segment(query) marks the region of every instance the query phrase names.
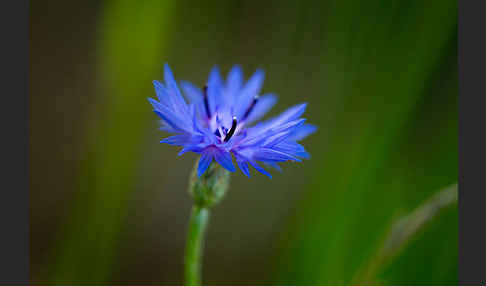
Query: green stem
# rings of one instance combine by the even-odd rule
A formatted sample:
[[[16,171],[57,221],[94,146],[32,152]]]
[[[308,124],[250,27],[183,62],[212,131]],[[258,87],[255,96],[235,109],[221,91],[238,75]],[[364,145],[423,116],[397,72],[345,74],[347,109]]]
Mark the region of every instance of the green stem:
[[[191,214],[187,236],[185,260],[185,286],[201,286],[201,281],[202,257],[203,241],[209,218],[209,209],[218,203],[223,197],[228,188],[230,176],[229,172],[213,163],[202,176],[197,177],[197,169],[198,163],[196,163],[190,177],[189,186],[189,192],[193,199],[194,203]]]
[[[193,207],[190,219],[186,245],[185,268],[185,286],[197,286],[201,285],[201,270],[202,266],[201,262],[202,258],[203,241],[209,218],[209,209],[195,205]]]

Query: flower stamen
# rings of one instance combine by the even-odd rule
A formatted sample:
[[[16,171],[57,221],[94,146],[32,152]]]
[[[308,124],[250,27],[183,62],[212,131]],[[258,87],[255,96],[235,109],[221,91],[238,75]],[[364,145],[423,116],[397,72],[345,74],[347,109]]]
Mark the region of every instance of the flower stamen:
[[[206,113],[208,118],[211,118],[211,113],[209,108],[208,95],[208,86],[206,85],[204,85],[203,89],[204,105]]]
[[[246,111],[242,119],[244,120],[247,119],[247,118],[253,109],[257,102],[259,98],[259,97],[257,94],[253,99],[252,103],[250,105]]]
[[[224,142],[228,142],[229,139],[233,136],[237,126],[237,118],[235,117],[233,117],[232,125],[230,130],[229,131],[226,135],[224,141]]]

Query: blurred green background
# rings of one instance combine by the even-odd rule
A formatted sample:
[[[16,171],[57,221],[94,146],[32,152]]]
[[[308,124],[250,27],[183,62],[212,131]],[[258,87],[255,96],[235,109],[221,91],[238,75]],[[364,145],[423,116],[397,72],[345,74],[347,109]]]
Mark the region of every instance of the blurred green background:
[[[286,163],[282,174],[275,172],[272,181],[258,173],[249,180],[240,173],[234,174],[228,196],[213,210],[205,247],[203,285],[349,285],[373,257],[393,221],[412,210],[437,191],[457,181],[457,0],[253,1],[164,1],[152,0],[54,1],[30,2],[30,241],[32,285],[181,285],[185,235],[191,204],[187,189],[187,180],[196,157],[194,153],[178,157],[176,148],[158,143],[164,135],[157,128],[157,119],[145,98],[155,96],[151,81],[163,79],[163,63],[168,61],[176,77],[203,85],[212,65],[218,65],[225,74],[233,64],[242,64],[247,77],[258,67],[267,71],[263,92],[275,92],[280,99],[271,116],[298,102],[309,102],[305,118],[319,126],[318,132],[302,142],[312,155],[312,159],[301,164]],[[380,266],[376,273],[375,285],[457,285],[457,209],[455,205],[441,212],[392,259]]]

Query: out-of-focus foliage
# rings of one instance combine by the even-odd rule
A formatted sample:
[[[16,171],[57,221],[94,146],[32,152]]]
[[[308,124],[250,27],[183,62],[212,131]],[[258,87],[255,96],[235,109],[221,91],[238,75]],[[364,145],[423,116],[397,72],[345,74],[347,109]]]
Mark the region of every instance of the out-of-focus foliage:
[[[331,41],[339,49],[329,49],[326,58],[344,57],[335,64],[343,69],[343,78],[336,77],[337,92],[341,94],[332,130],[327,138],[329,145],[316,160],[320,162],[319,176],[307,186],[312,190],[303,201],[300,212],[284,242],[286,258],[282,258],[282,270],[279,275],[279,285],[346,285],[353,274],[369,257],[396,212],[409,209],[426,196],[455,181],[457,172],[457,135],[455,101],[457,90],[454,70],[444,71],[444,62],[454,61],[455,39],[455,20],[456,3],[452,1],[409,1],[403,2],[365,1],[349,7],[345,1],[336,1],[328,20],[330,29],[352,23],[357,25],[349,30],[340,30]],[[438,260],[449,270],[456,263],[455,220],[450,220],[439,239],[450,241],[441,248],[435,243],[429,254],[421,253],[425,257],[407,260],[408,265],[394,271],[403,278],[394,280],[392,285],[431,285],[432,280],[443,279],[454,285],[456,272],[436,270],[434,261],[444,252],[448,255]],[[433,92],[439,93],[436,97],[440,104],[427,102]],[[450,81],[437,83],[436,77],[446,77]],[[327,71],[332,75],[333,66]]]
[[[31,270],[33,285],[180,285],[186,224],[190,211],[190,198],[186,190],[194,156],[177,157],[175,148],[157,144],[162,135],[157,129],[157,120],[145,98],[154,95],[151,80],[162,79],[162,63],[169,62],[177,78],[203,85],[211,67],[217,63],[225,74],[233,64],[241,63],[247,76],[257,67],[263,68],[267,75],[263,92],[276,92],[280,100],[272,114],[291,104],[304,101],[310,103],[305,116],[319,127],[318,132],[302,142],[313,156],[302,164],[289,164],[271,180],[255,174],[251,179],[235,174],[226,197],[215,209],[208,231],[204,262],[203,285],[348,285],[379,249],[389,227],[395,219],[412,210],[437,191],[457,181],[457,92],[456,1],[379,0],[319,1],[153,1],[109,0],[67,4],[55,0],[43,6],[33,3],[31,11],[31,168]],[[453,206],[443,211],[395,257],[378,269],[376,282],[382,285],[457,285],[457,208]]]
[[[118,245],[117,241],[126,211],[127,198],[134,189],[133,178],[137,171],[136,166],[139,154],[138,147],[142,141],[142,134],[147,130],[148,114],[143,95],[151,92],[151,81],[159,67],[158,60],[167,44],[168,28],[172,14],[170,1],[147,1],[137,2],[121,0],[114,0],[105,2],[100,13],[98,43],[100,76],[105,84],[103,90],[107,92],[103,120],[87,132],[86,144],[91,147],[85,155],[89,159],[84,161],[79,171],[78,190],[66,228],[62,230],[55,253],[52,258],[53,268],[48,279],[50,285],[104,285],[109,284]]]

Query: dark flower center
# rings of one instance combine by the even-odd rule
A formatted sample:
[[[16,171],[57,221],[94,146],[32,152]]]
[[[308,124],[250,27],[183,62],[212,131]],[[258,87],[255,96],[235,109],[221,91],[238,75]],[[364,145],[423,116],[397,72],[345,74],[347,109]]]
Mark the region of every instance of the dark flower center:
[[[237,118],[233,115],[232,121],[232,125],[228,132],[226,132],[227,129],[223,126],[221,128],[225,134],[224,138],[224,142],[228,142],[229,140],[234,134],[236,130],[237,124]],[[203,101],[206,114],[209,119],[212,117],[209,106],[208,93],[208,87],[206,83],[203,88]],[[255,95],[250,105],[246,110],[242,118],[242,122],[243,121],[247,119],[254,108],[259,99],[259,95]],[[219,129],[220,128],[217,128],[214,133],[218,137],[222,138],[222,135]]]

